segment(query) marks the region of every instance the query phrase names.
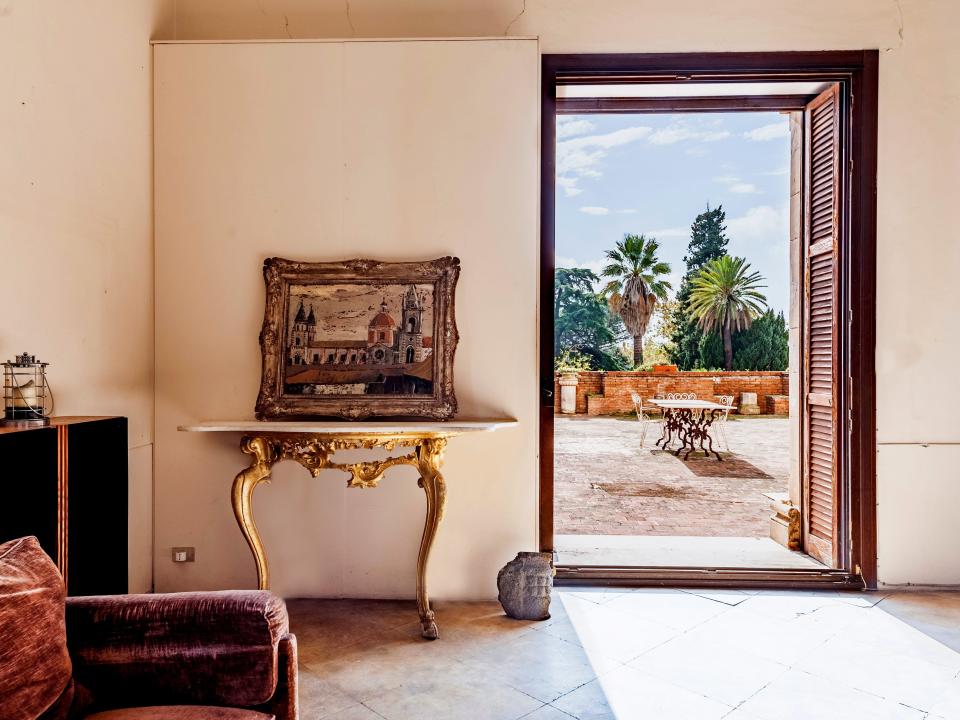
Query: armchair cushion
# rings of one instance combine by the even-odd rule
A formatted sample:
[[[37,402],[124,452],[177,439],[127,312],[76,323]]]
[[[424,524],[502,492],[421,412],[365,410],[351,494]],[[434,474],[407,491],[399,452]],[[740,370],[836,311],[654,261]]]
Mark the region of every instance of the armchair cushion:
[[[251,710],[221,707],[180,705],[181,706],[160,706],[119,709],[96,713],[88,716],[83,720],[274,720],[274,716]]]
[[[67,649],[64,622],[64,583],[56,567],[41,548],[35,537],[26,537],[0,544],[0,677],[0,716],[6,720],[33,720],[46,712],[62,705],[59,701],[62,695],[69,694],[72,699],[71,662]]]
[[[111,707],[176,704],[252,706],[265,704],[272,699],[278,682],[278,644],[288,632],[288,619],[284,602],[265,590],[208,592],[68,598],[66,607],[68,640],[76,680],[91,690],[97,705]]]

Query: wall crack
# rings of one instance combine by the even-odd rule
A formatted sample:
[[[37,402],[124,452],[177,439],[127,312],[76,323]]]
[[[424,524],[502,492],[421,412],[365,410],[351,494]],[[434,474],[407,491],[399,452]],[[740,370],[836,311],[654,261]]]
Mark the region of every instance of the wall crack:
[[[350,0],[345,0],[345,8],[346,18],[350,28],[351,36],[356,37],[356,30],[352,20]]]
[[[520,20],[520,19],[525,13],[527,9],[527,0],[521,0],[522,3],[520,12],[509,22],[504,31],[503,35],[508,36],[511,29],[514,24]]]
[[[903,9],[901,4],[901,0],[893,0],[893,3],[896,9],[898,18],[897,25],[897,31],[899,40],[897,46],[884,48],[884,52],[889,52],[903,47],[904,43],[904,20]]]

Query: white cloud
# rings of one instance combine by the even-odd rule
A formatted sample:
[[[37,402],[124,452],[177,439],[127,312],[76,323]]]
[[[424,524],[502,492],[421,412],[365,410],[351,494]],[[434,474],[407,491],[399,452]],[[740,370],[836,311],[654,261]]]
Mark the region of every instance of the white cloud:
[[[567,197],[573,197],[582,193],[584,191],[576,186],[577,179],[575,178],[563,176],[558,176],[556,179],[556,184],[562,188]]]
[[[579,208],[580,212],[587,214],[594,215],[607,215],[611,212],[608,208],[599,206],[584,206]]]
[[[790,133],[788,120],[784,120],[759,127],[743,133],[743,137],[751,141],[768,141],[788,137]]]
[[[596,168],[606,156],[609,149],[637,141],[649,135],[653,129],[645,126],[634,126],[602,134],[576,137],[558,142],[556,146],[557,174],[557,183],[562,187],[568,197],[579,194],[578,181],[584,177],[598,177],[603,174]]]
[[[755,184],[742,181],[739,177],[732,175],[718,176],[713,178],[713,181],[727,186],[727,189],[731,192],[739,194],[756,194],[761,192]]]
[[[744,243],[759,242],[788,242],[789,236],[789,214],[787,205],[779,209],[765,205],[749,208],[743,216],[727,219],[727,233],[731,240],[731,244],[740,245]],[[739,254],[744,254],[744,249],[738,249]]]
[[[658,239],[669,238],[684,238],[689,237],[690,231],[688,227],[673,227],[671,228],[665,228],[657,230],[649,230],[644,233],[648,238],[653,237]]]
[[[588,133],[594,130],[597,126],[592,122],[585,119],[579,119],[568,116],[560,116],[557,118],[556,131],[556,135],[558,139],[571,137]]]
[[[595,125],[588,120],[559,118],[557,128],[556,161],[557,185],[561,187],[568,198],[580,194],[579,181],[584,178],[594,178],[602,176],[600,167],[611,149],[644,139],[655,145],[667,145],[687,141],[700,144],[718,141],[730,136],[729,131],[716,129],[720,123],[716,121],[709,123],[694,123],[687,121],[672,124],[654,131],[650,126],[633,126],[606,133],[590,135],[581,134],[595,129]]]
[[[606,259],[600,258],[581,262],[572,257],[560,256],[555,257],[555,268],[585,268],[591,271],[601,279],[595,286],[598,290],[607,282],[602,279],[602,270],[607,263]]]
[[[653,133],[649,139],[651,143],[659,145],[672,144],[683,141],[691,141],[703,143],[719,141],[730,136],[730,132],[723,130],[702,130],[686,123],[675,123]]]

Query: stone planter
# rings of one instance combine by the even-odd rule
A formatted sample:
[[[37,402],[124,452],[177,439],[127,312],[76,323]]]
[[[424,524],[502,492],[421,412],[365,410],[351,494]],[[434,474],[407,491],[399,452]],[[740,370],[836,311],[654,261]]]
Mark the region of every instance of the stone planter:
[[[576,414],[576,401],[577,387],[579,380],[577,373],[564,373],[560,375],[559,381],[560,389],[561,413],[566,414]]]

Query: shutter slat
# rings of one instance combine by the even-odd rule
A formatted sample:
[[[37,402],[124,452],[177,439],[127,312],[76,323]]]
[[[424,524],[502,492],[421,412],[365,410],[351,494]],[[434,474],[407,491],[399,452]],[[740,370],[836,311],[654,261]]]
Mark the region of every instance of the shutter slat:
[[[808,104],[806,112],[805,183],[805,250],[806,264],[805,283],[806,315],[804,324],[803,375],[806,414],[804,426],[803,449],[806,525],[805,550],[826,564],[836,567],[838,539],[837,422],[834,414],[837,406],[837,377],[838,261],[836,253],[839,246],[839,167],[840,145],[839,98],[836,85]]]

